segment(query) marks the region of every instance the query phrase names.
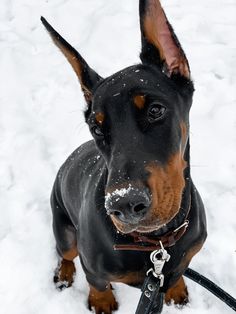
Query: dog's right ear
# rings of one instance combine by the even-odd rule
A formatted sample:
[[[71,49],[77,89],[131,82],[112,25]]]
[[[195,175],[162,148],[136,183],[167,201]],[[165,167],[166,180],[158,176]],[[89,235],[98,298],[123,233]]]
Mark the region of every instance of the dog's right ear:
[[[52,39],[55,44],[65,56],[71,65],[75,72],[80,82],[81,86],[86,101],[89,105],[91,103],[93,96],[93,89],[96,84],[103,79],[92,69],[91,69],[82,57],[75,48],[74,48],[47,22],[45,18],[41,17],[41,21],[49,33]]]

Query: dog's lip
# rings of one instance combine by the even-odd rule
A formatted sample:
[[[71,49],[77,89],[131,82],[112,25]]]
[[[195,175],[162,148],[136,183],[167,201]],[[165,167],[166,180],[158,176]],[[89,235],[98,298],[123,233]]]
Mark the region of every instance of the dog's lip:
[[[166,224],[162,224],[159,223],[155,224],[151,225],[153,226],[148,225],[150,226],[141,226],[139,225],[135,230],[135,232],[139,233],[143,233],[147,234],[151,233],[155,231],[157,231],[163,228]]]
[[[163,225],[154,226],[150,228],[151,227],[141,227],[140,229],[140,227],[135,230],[134,232],[145,234],[149,234],[155,232],[155,231],[159,231],[161,229],[165,226],[165,224],[161,224]]]
[[[138,224],[139,225],[125,225],[123,230],[122,231],[118,230],[123,234],[127,234],[127,235],[131,233],[143,234],[147,234],[145,235],[152,233],[156,231],[158,231],[163,228],[166,224],[160,224],[158,223],[151,226],[146,226]]]
[[[127,233],[127,235],[131,233],[136,231],[136,227],[134,226],[128,225],[124,225],[126,226],[123,226],[122,230],[121,230],[116,227],[118,233],[119,231],[120,233],[126,235]]]
[[[137,223],[127,223],[120,221],[119,220],[120,227],[121,228],[118,227],[119,225],[115,224],[115,226],[118,232],[119,232],[122,234],[127,235],[131,233],[143,234],[147,235],[154,232],[158,232],[165,227],[168,223],[167,221],[162,221],[159,219],[152,218],[152,222],[150,225],[150,219],[143,219]]]

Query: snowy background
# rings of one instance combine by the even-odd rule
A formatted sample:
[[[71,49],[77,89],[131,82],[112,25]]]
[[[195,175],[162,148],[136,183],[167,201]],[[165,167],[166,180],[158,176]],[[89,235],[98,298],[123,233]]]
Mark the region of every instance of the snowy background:
[[[57,263],[51,226],[51,216],[49,204],[50,191],[58,168],[66,158],[77,146],[91,137],[83,120],[84,101],[75,74],[51,41],[40,22],[40,15],[44,15],[61,34],[82,53],[91,66],[104,76],[137,62],[140,49],[140,38],[138,20],[138,0],[16,0],[0,0],[0,177],[0,311],[4,314],[45,314],[50,313],[85,314],[90,313],[86,307],[88,288],[78,260],[76,263],[78,271],[74,287],[60,293],[56,291],[52,282],[53,271]],[[209,236],[203,250],[194,259],[191,266],[213,280],[230,293],[236,295],[236,107],[236,0],[162,0],[168,17],[175,29],[189,59],[196,88],[194,103],[191,113],[191,136],[192,176],[204,200],[207,212]],[[232,313],[224,304],[195,283],[188,281],[191,303],[183,310],[165,306],[163,313],[213,314]],[[120,305],[118,313],[134,314],[140,291],[118,283],[115,287],[115,294]]]

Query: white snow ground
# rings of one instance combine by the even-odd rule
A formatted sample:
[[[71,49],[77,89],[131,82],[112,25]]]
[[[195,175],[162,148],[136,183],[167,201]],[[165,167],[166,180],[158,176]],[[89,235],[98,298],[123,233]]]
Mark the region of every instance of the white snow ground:
[[[67,62],[52,43],[38,19],[43,14],[85,57],[98,72],[105,76],[128,65],[138,62],[140,43],[137,0],[37,0],[0,0],[0,154],[1,161],[0,176],[0,312],[4,314],[91,313],[85,308],[88,289],[84,276],[77,260],[78,273],[73,287],[61,293],[55,290],[52,280],[53,271],[57,263],[51,226],[51,216],[49,204],[49,195],[58,168],[65,159],[77,146],[91,137],[83,120],[84,101],[76,78]],[[192,176],[205,202],[208,221],[208,238],[203,250],[194,259],[191,266],[213,280],[230,293],[236,295],[236,222],[235,218],[236,202],[236,53],[236,0],[163,0],[163,6],[181,41],[190,62],[196,89],[194,103],[191,113]],[[181,310],[173,306],[164,308],[163,313],[213,314],[232,313],[224,304],[195,283],[188,281],[191,301],[187,307]],[[120,305],[118,313],[129,314],[134,313],[140,293],[140,291],[117,283],[115,293]]]

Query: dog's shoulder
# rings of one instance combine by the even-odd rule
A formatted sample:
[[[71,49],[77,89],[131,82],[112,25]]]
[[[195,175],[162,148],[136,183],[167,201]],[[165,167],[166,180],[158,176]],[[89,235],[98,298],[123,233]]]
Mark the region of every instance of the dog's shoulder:
[[[76,169],[76,172],[81,171],[82,173],[89,169],[87,168],[93,167],[96,162],[101,158],[100,154],[95,144],[94,140],[90,140],[90,141],[84,143],[72,152],[63,164],[60,169],[58,173],[58,177],[64,179],[69,175],[71,171],[74,172],[73,169]]]
[[[55,181],[52,193],[60,195],[60,198],[69,200],[73,199],[73,195],[77,193],[77,198],[80,193],[83,193],[83,188],[87,183],[89,177],[93,177],[100,172],[103,165],[103,161],[99,152],[95,144],[94,139],[83,144],[76,149],[66,160],[62,165],[59,170]]]

